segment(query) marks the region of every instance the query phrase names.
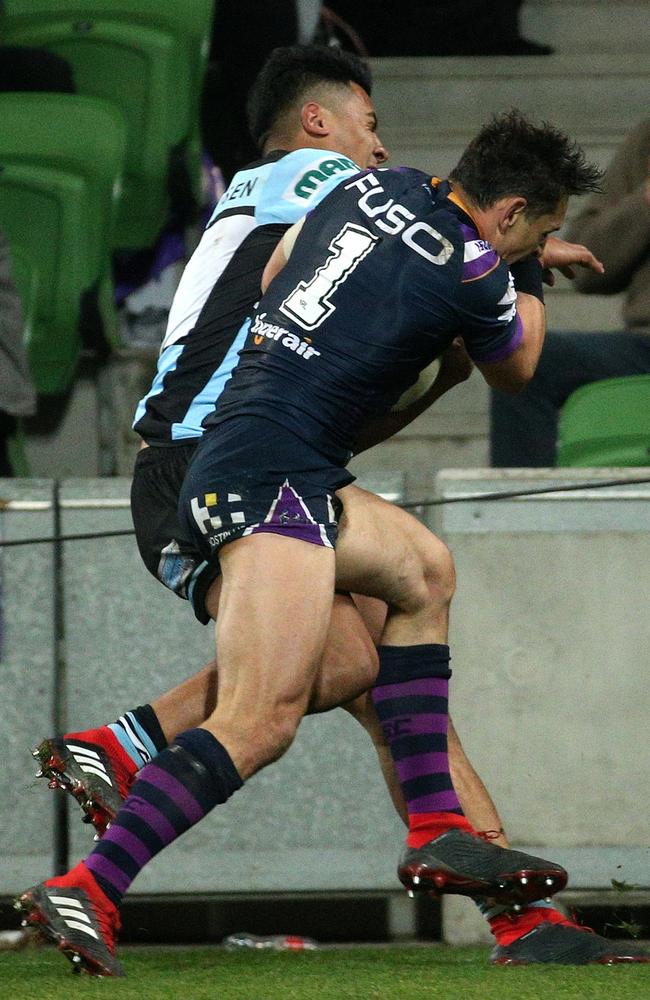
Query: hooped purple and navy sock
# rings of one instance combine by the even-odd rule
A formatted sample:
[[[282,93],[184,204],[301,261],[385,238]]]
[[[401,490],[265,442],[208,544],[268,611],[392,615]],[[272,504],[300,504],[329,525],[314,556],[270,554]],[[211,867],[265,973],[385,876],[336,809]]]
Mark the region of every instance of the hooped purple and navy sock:
[[[451,675],[449,647],[440,643],[409,646],[379,646],[379,673],[372,692],[373,701],[391,752],[406,804],[409,818],[408,846],[418,847],[451,828],[472,829],[464,816],[450,776],[448,757],[448,683]]]
[[[116,817],[85,863],[108,898],[117,905],[141,869],[158,853],[198,822],[217,805],[226,801],[243,783],[226,748],[206,729],[196,728],[180,734],[173,743],[140,771],[129,795]]]

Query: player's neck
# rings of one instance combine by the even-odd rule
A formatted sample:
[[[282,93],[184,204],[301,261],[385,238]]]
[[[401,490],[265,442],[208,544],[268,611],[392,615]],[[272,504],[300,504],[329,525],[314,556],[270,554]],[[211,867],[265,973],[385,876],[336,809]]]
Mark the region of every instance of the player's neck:
[[[461,185],[457,181],[448,180],[451,190],[448,197],[464,211],[475,223],[481,235],[483,235],[480,228],[480,222],[481,210],[472,201]]]
[[[286,133],[277,132],[271,133],[265,142],[262,150],[263,155],[267,155],[271,152],[279,149],[291,152],[298,149],[309,148],[331,150],[331,146],[325,138],[309,136],[305,131],[301,131],[289,137]]]
[[[481,238],[487,241],[491,242],[494,235],[494,224],[493,213],[489,209],[485,210],[476,205],[463,188],[457,181],[449,181],[452,190],[448,197],[456,204],[472,219]]]

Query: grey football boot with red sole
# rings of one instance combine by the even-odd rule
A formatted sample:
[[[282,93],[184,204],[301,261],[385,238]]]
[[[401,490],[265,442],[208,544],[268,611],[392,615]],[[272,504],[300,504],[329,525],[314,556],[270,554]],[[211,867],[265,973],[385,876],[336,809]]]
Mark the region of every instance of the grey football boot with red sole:
[[[486,897],[501,903],[521,905],[543,898],[548,898],[565,887],[568,880],[567,872],[557,864],[519,851],[502,848],[471,833],[457,829],[451,829],[419,848],[406,848],[398,868],[398,877],[410,893],[427,892],[437,896],[445,894],[456,894],[472,897]]]

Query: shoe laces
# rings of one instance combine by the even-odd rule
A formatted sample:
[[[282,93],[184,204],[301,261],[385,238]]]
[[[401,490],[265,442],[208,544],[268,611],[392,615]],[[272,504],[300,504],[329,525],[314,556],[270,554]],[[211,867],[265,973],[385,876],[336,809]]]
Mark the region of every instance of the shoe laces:
[[[476,831],[475,835],[485,841],[489,843],[489,842],[497,839],[505,833],[503,826],[497,830]]]

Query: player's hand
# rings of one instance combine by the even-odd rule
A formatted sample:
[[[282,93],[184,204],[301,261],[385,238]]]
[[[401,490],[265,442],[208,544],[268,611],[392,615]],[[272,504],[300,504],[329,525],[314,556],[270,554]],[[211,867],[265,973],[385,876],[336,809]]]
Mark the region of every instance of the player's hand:
[[[544,282],[551,286],[555,283],[555,277],[551,269],[555,268],[567,278],[572,280],[575,276],[575,265],[587,268],[599,274],[604,273],[604,266],[587,247],[577,244],[573,244],[551,235],[547,237],[540,259],[544,271],[543,278]]]
[[[451,387],[468,379],[473,370],[474,365],[466,350],[462,337],[456,337],[440,357],[440,368],[438,379]]]

